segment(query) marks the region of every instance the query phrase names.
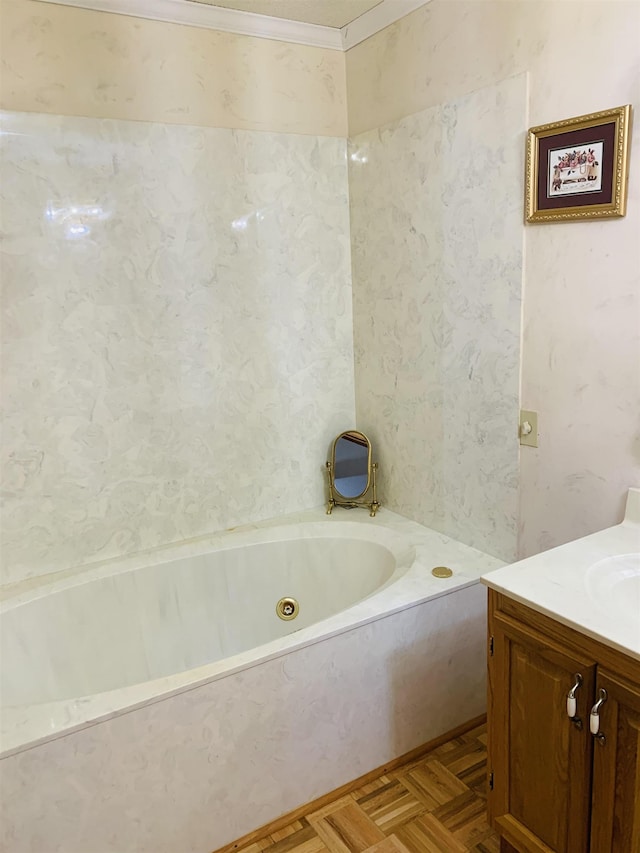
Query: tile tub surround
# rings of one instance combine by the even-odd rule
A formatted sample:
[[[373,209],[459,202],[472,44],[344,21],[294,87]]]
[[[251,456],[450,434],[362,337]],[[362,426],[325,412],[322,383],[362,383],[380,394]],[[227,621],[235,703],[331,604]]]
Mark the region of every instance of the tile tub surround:
[[[319,505],[324,498],[323,462],[332,437],[355,420],[346,145],[345,139],[4,112],[0,180],[5,234],[2,259],[3,309],[3,476],[6,500],[3,516],[4,583],[198,536],[207,532]]]
[[[476,578],[499,561],[382,509],[378,518],[349,514],[349,523],[377,530],[391,525],[415,549],[416,563],[397,582],[319,626],[322,637],[307,629],[263,651],[261,661],[238,657],[234,671],[216,674],[215,668],[186,684],[177,677],[162,700],[139,692],[126,713],[103,712],[103,720],[3,757],[1,764],[4,844],[12,851],[119,853],[149,849],[156,851],[210,851],[483,713],[485,702],[485,667],[486,595]],[[427,569],[445,563],[456,570],[451,580],[435,580]],[[299,516],[304,523],[323,519],[330,530],[333,522],[320,511]],[[253,803],[248,815],[245,802]]]
[[[517,440],[519,389],[522,266],[523,130],[526,126],[526,75],[520,75],[445,105],[432,108],[351,139],[349,160],[356,373],[356,406],[358,426],[372,439],[380,460],[380,490],[389,508],[508,561],[516,557],[517,537],[519,448]]]

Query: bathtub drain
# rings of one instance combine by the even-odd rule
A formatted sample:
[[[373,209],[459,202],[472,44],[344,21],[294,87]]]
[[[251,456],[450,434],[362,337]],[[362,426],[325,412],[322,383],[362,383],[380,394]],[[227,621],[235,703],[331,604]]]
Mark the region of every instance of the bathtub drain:
[[[284,620],[287,621],[294,619],[298,615],[299,609],[299,603],[295,598],[289,597],[283,597],[278,602],[276,606],[276,612],[279,617]]]

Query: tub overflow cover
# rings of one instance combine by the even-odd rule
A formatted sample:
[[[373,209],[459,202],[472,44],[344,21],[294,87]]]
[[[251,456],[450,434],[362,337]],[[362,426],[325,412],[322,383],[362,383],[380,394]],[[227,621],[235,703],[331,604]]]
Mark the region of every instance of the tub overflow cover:
[[[450,568],[443,566],[439,566],[432,569],[432,575],[438,578],[447,578],[452,576],[453,572]]]

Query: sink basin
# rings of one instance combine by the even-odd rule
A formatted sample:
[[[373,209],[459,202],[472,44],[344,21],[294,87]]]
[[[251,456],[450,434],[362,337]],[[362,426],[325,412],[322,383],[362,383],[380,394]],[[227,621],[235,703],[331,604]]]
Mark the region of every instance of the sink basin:
[[[605,610],[617,620],[621,620],[635,626],[640,635],[640,553],[630,553],[604,558],[592,565],[587,571],[586,580],[587,592],[600,608]]]

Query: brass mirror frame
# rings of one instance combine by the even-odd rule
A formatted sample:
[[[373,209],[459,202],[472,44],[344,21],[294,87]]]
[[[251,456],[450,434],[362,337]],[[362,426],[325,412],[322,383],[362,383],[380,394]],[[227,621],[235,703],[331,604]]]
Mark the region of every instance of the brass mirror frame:
[[[358,430],[346,430],[339,434],[332,443],[331,460],[326,462],[329,484],[329,498],[326,513],[331,514],[334,506],[341,506],[347,508],[352,508],[360,506],[365,506],[369,508],[371,517],[375,516],[380,504],[377,499],[376,490],[376,473],[378,466],[377,462],[372,462],[372,447],[368,437]],[[365,488],[360,494],[348,498],[340,493],[335,484],[335,464],[336,448],[339,440],[346,437],[355,437],[356,435],[363,438],[367,448],[367,480]],[[371,499],[366,498],[371,491]]]

